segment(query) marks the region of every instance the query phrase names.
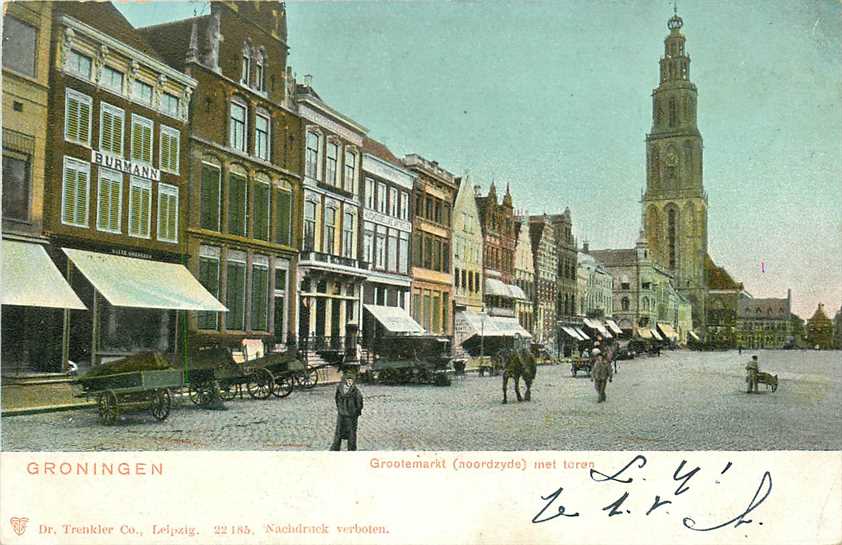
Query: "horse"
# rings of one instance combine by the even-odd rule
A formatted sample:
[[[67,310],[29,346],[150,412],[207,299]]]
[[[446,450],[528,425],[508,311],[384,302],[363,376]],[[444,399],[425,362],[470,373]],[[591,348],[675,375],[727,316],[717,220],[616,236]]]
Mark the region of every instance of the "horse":
[[[499,357],[503,365],[503,404],[507,404],[507,396],[508,382],[510,378],[514,379],[514,387],[516,396],[518,401],[531,401],[531,386],[537,372],[537,362],[535,357],[527,350],[508,350],[501,352]],[[519,382],[522,377],[526,385],[526,391],[522,397],[519,388]]]

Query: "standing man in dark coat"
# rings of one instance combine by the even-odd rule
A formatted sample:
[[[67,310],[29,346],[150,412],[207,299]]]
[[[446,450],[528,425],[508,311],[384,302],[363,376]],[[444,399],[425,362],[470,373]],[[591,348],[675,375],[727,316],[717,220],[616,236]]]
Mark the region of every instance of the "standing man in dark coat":
[[[595,383],[595,388],[599,396],[598,401],[600,403],[606,401],[607,397],[605,392],[606,388],[606,383],[613,380],[613,370],[611,365],[604,357],[601,353],[596,356],[596,360],[591,373],[591,380]]]
[[[339,451],[341,447],[341,440],[346,438],[348,451],[357,451],[357,431],[358,419],[362,412],[363,406],[363,397],[356,385],[352,374],[348,373],[344,375],[343,380],[337,387],[335,395],[335,401],[337,409],[337,420],[334,439],[330,450]]]

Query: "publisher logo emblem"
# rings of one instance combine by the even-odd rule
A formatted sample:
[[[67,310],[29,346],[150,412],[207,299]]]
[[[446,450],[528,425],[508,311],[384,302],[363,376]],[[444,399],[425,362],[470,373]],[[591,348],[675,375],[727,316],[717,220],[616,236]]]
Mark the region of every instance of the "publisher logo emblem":
[[[26,530],[26,526],[29,520],[28,518],[24,517],[11,517],[10,520],[13,529],[15,533],[19,536],[23,535]]]

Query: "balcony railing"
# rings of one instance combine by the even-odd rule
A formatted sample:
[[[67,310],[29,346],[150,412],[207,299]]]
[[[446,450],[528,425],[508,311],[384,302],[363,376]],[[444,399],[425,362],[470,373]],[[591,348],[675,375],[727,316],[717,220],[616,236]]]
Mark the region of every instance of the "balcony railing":
[[[359,262],[357,259],[314,251],[304,251],[301,255],[301,261],[311,261],[344,266],[354,268],[361,268],[362,262]]]

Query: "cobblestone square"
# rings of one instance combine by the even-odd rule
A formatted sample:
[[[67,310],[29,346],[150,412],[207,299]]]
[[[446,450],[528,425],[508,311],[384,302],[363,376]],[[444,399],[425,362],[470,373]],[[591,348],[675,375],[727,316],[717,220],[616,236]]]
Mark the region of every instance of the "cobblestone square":
[[[598,405],[592,382],[584,376],[572,377],[568,366],[540,366],[530,402],[502,404],[501,378],[470,376],[454,380],[450,387],[361,385],[366,405],[359,426],[359,448],[363,450],[765,450],[842,449],[842,352],[758,351],[762,370],[779,375],[779,390],[746,395],[743,368],[751,353],[724,352],[704,353],[681,351],[621,362],[619,373],[608,387],[608,402]],[[171,450],[326,450],[332,439],[335,422],[334,387],[328,384],[309,391],[295,391],[289,398],[260,401],[245,399],[226,403],[227,411],[212,411],[196,408],[185,398],[178,399],[169,418],[160,424],[148,412],[127,414],[113,427],[99,425],[94,409],[2,418],[2,449],[20,451]]]

